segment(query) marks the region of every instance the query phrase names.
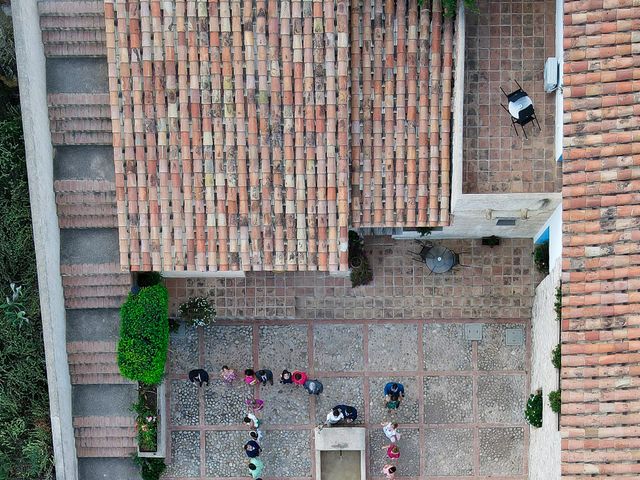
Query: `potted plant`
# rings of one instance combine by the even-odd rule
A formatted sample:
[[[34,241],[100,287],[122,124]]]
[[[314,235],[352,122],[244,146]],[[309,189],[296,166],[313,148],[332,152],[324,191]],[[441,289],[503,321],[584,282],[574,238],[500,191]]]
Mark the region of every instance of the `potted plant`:
[[[206,326],[213,322],[215,318],[216,312],[215,308],[210,303],[207,298],[201,297],[192,297],[190,298],[179,306],[179,314],[181,319],[189,325],[196,327],[201,326]]]

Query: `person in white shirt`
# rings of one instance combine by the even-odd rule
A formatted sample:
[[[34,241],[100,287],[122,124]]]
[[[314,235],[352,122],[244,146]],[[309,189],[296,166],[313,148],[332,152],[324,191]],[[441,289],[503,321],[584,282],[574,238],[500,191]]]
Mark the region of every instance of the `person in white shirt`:
[[[344,419],[344,414],[337,408],[333,408],[327,415],[326,419],[325,424],[330,425],[334,425],[338,423]]]
[[[397,431],[398,425],[397,423],[387,422],[389,423],[380,423],[383,427],[383,431],[388,439],[393,443],[397,443],[400,437],[400,433]]]

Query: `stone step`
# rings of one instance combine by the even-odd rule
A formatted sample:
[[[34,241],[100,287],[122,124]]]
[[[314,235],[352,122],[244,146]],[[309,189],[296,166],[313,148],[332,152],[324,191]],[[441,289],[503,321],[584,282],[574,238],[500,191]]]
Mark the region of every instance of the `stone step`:
[[[71,383],[74,385],[119,385],[132,384],[136,383],[122,377],[119,373],[96,373],[80,374],[78,375],[71,373]]]
[[[55,2],[39,2],[40,22],[45,53],[46,57],[92,56],[90,57],[106,56],[106,36],[104,16],[104,7],[101,1],[57,1]]]
[[[108,273],[110,274],[87,275],[65,276],[62,277],[64,287],[97,286],[107,285],[110,286],[129,286],[131,282],[130,275],[125,273],[119,274]]]
[[[75,298],[65,299],[65,308],[70,309],[100,309],[119,308],[122,304],[125,298],[121,297],[103,297],[97,298],[91,297],[93,298]]]
[[[116,297],[126,297],[126,296],[130,290],[129,286],[125,285],[119,285],[115,286],[109,285],[98,285],[94,286],[68,286],[64,288],[65,298],[69,299],[80,298],[93,298]]]
[[[137,451],[135,447],[121,447],[97,448],[77,447],[76,451],[79,458],[87,458],[91,457],[98,458],[124,458],[129,457]]]

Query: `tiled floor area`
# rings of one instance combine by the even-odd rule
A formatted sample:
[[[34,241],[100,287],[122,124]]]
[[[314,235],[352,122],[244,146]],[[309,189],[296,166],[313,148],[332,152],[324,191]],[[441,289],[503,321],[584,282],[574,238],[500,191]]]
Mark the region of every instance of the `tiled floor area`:
[[[260,415],[264,422],[265,436],[261,458],[265,464],[264,478],[314,478],[314,450],[313,429],[335,404],[350,404],[357,408],[359,417],[356,423],[368,428],[368,478],[378,477],[387,457],[382,447],[388,443],[380,426],[381,421],[394,420],[400,423],[401,438],[398,477],[431,479],[443,476],[481,478],[492,475],[526,479],[527,430],[522,411],[528,389],[528,340],[522,346],[507,346],[505,342],[506,329],[513,328],[528,332],[527,320],[497,321],[485,318],[482,341],[467,341],[464,336],[464,323],[460,321],[406,320],[390,321],[360,320],[220,321],[207,329],[182,331],[172,336],[169,377],[171,462],[165,478],[225,478],[248,477],[248,470],[242,446],[250,437],[241,423],[245,410],[244,401],[251,392],[266,403]],[[231,388],[214,378],[222,363],[241,370],[248,366],[269,368],[277,374],[284,368],[305,370],[324,383],[324,392],[316,398],[289,384],[252,388],[239,381]],[[388,381],[402,382],[406,389],[406,398],[398,411],[388,412],[383,404],[383,386]],[[186,370],[202,365],[213,375],[210,386],[199,389],[186,379]]]
[[[543,71],[546,58],[554,55],[555,15],[555,0],[534,1],[524,0],[477,0],[479,13],[468,13],[466,17],[466,43],[464,119],[463,182],[463,193],[512,193],[561,191],[561,171],[554,158],[554,111],[555,94],[545,94],[543,86]],[[507,101],[500,89],[500,85],[508,94],[517,88],[515,79],[531,97],[542,131],[530,124],[525,126],[529,139],[525,140],[518,125],[520,137],[515,135],[508,113],[500,106]]]
[[[249,274],[243,279],[168,279],[173,312],[189,295],[207,295],[217,304],[218,320],[214,326],[172,335],[169,376],[171,465],[165,478],[247,478],[247,469],[241,448],[248,435],[240,423],[248,387],[225,388],[217,379],[200,391],[186,380],[186,371],[201,365],[215,376],[222,363],[241,370],[250,365],[269,368],[277,373],[286,367],[305,369],[324,383],[325,390],[319,398],[310,398],[305,391],[276,385],[254,392],[267,402],[263,414],[267,436],[264,443],[265,478],[311,478],[313,467],[313,427],[336,402],[352,403],[359,411],[360,422],[369,428],[368,475],[378,477],[385,456],[380,421],[389,417],[382,404],[382,386],[389,379],[399,380],[407,386],[407,398],[396,415],[404,435],[401,441],[400,477],[418,479],[485,477],[496,474],[515,479],[526,479],[528,431],[521,412],[529,389],[529,323],[534,286],[539,277],[532,264],[532,241],[523,239],[502,240],[500,247],[484,247],[479,240],[442,241],[459,254],[462,266],[442,275],[432,274],[407,254],[417,246],[409,241],[395,241],[388,237],[366,238],[366,250],[375,273],[372,284],[352,290],[349,280],[320,273],[275,274],[266,272]],[[481,342],[465,340],[462,326],[467,322],[484,323],[484,336]],[[505,328],[522,328],[527,341],[521,347],[506,346]]]
[[[215,303],[219,318],[232,319],[383,319],[530,318],[535,281],[539,279],[532,262],[533,242],[527,239],[502,239],[502,245],[494,247],[482,246],[480,240],[448,240],[440,242],[459,253],[461,265],[446,274],[431,274],[425,266],[412,259],[408,252],[420,250],[414,242],[405,240],[397,241],[387,237],[366,237],[365,245],[375,279],[369,285],[353,289],[349,279],[316,272],[272,273],[268,272],[250,272],[245,278],[217,279],[166,279],[170,294],[171,310],[175,315],[179,304],[191,296],[207,296]]]

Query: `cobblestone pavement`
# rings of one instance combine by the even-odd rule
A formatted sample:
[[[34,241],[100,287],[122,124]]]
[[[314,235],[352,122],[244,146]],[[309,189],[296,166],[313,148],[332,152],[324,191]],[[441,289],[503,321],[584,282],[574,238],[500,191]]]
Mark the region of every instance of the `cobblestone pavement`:
[[[367,249],[374,268],[373,284],[351,290],[347,280],[318,273],[281,274],[257,273],[242,279],[190,279],[168,280],[173,308],[191,294],[215,297],[219,316],[214,326],[192,330],[182,329],[171,336],[168,386],[169,410],[168,479],[236,479],[249,477],[242,445],[250,438],[242,422],[245,399],[250,393],[266,401],[260,416],[264,422],[264,480],[314,478],[315,466],[313,429],[336,403],[352,404],[359,412],[357,423],[368,428],[367,478],[380,478],[386,442],[379,423],[385,420],[398,420],[401,433],[398,478],[435,480],[499,476],[514,480],[526,480],[529,433],[522,412],[529,389],[530,314],[536,276],[532,264],[530,240],[505,240],[496,248],[482,247],[479,241],[449,241],[445,243],[461,253],[461,262],[469,266],[438,276],[405,259],[412,243],[368,238]],[[290,384],[251,388],[238,381],[232,388],[221,383],[216,374],[223,363],[240,372],[247,367],[272,369],[276,378],[283,368],[304,370],[324,383],[324,392],[317,398]],[[390,414],[383,405],[383,384],[395,380],[403,383],[408,393],[400,409]],[[211,373],[211,384],[199,390],[188,383],[187,370],[202,366]],[[483,340],[474,342],[465,339],[464,323],[483,323]],[[506,346],[506,329],[524,329],[525,345]]]

